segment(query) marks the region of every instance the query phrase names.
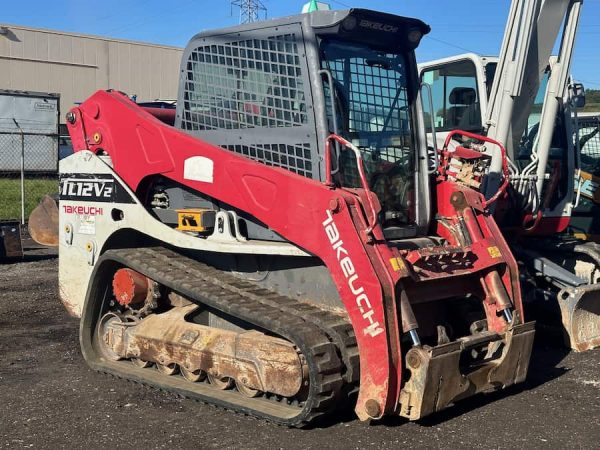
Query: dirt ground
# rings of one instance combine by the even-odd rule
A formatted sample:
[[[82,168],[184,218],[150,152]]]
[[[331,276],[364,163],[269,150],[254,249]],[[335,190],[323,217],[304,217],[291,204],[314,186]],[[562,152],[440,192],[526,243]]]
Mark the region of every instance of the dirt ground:
[[[78,321],[68,316],[59,301],[57,293],[57,259],[50,254],[33,256],[29,253],[27,262],[0,265],[0,448],[199,448],[387,448],[401,446],[409,448],[598,448],[600,441],[600,350],[577,355],[537,343],[527,383],[501,392],[469,399],[419,423],[409,423],[401,419],[391,418],[372,424],[361,423],[349,414],[309,430],[288,429],[97,373],[88,369],[79,351]]]

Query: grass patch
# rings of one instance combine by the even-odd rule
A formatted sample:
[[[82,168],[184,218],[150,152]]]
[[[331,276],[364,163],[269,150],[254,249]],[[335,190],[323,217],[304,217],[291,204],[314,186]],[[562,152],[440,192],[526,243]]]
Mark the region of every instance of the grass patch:
[[[21,195],[20,180],[17,176],[16,178],[0,178],[0,220],[18,220],[21,216]],[[58,180],[56,176],[52,178],[36,178],[26,179],[24,184],[25,198],[25,219],[38,204],[43,196],[48,194],[51,195],[58,192]]]
[[[586,103],[586,105],[583,109],[579,109],[579,112],[600,112],[600,103]]]

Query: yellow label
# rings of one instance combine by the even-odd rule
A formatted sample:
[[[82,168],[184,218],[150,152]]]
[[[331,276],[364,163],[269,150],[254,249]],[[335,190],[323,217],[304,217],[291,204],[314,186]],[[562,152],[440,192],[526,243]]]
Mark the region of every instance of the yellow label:
[[[202,215],[208,210],[200,208],[192,208],[188,209],[182,209],[176,210],[178,215],[178,225],[177,229],[181,231],[189,231],[202,232],[207,230],[202,226]]]
[[[501,257],[501,253],[497,246],[492,246],[487,248],[490,257],[495,258],[499,258]]]
[[[390,258],[390,263],[394,271],[398,272],[405,271],[406,269],[405,265],[402,259],[397,257],[393,257],[395,258]]]

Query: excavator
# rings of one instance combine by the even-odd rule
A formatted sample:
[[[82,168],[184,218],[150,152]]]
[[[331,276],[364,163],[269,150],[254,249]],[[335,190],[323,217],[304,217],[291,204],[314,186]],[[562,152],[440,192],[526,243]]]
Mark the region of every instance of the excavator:
[[[509,184],[509,162],[503,145],[491,138],[463,131],[450,133],[438,153],[428,151],[415,49],[431,28],[419,20],[363,9],[320,11],[199,33],[191,39],[182,56],[175,126],[167,125],[117,91],[99,91],[65,115],[75,152],[60,162],[59,244],[59,286],[61,300],[71,314],[80,318],[80,345],[90,368],[289,426],[303,426],[350,407],[362,421],[393,415],[417,420],[473,395],[503,389],[526,379],[535,329],[524,315],[518,265],[491,212]],[[484,179],[494,161],[485,151],[496,148],[502,170],[496,192],[485,198]],[[471,139],[450,147],[454,135]]]
[[[515,0],[511,7],[500,58],[484,57],[470,53],[420,64],[421,80],[431,85],[432,107],[426,112],[435,128],[435,140],[444,139],[451,130],[462,129],[483,134],[504,144],[508,152],[511,182],[505,197],[499,201],[494,214],[522,268],[522,286],[527,307],[537,318],[543,313],[545,324],[563,328],[567,344],[576,351],[584,351],[600,345],[600,287],[598,283],[600,260],[600,245],[573,238],[566,230],[572,220],[573,208],[582,190],[577,174],[581,171],[580,143],[574,139],[577,107],[583,100],[583,86],[570,82],[569,74],[577,27],[583,2],[579,0],[545,1]],[[488,196],[494,192],[494,166],[498,167],[497,157],[488,177]],[[562,31],[558,56],[550,55],[562,25]]]

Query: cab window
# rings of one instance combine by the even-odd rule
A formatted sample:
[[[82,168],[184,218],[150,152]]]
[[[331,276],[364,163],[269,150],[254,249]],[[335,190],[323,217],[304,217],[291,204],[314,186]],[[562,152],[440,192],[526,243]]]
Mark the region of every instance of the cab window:
[[[479,95],[477,89],[477,76],[474,62],[464,60],[425,70],[422,75],[422,81],[430,85],[432,90],[433,112],[428,110],[430,105],[425,104],[425,124],[431,124],[428,115],[433,114],[436,131],[447,131],[458,129],[469,131],[478,131],[482,130]]]

